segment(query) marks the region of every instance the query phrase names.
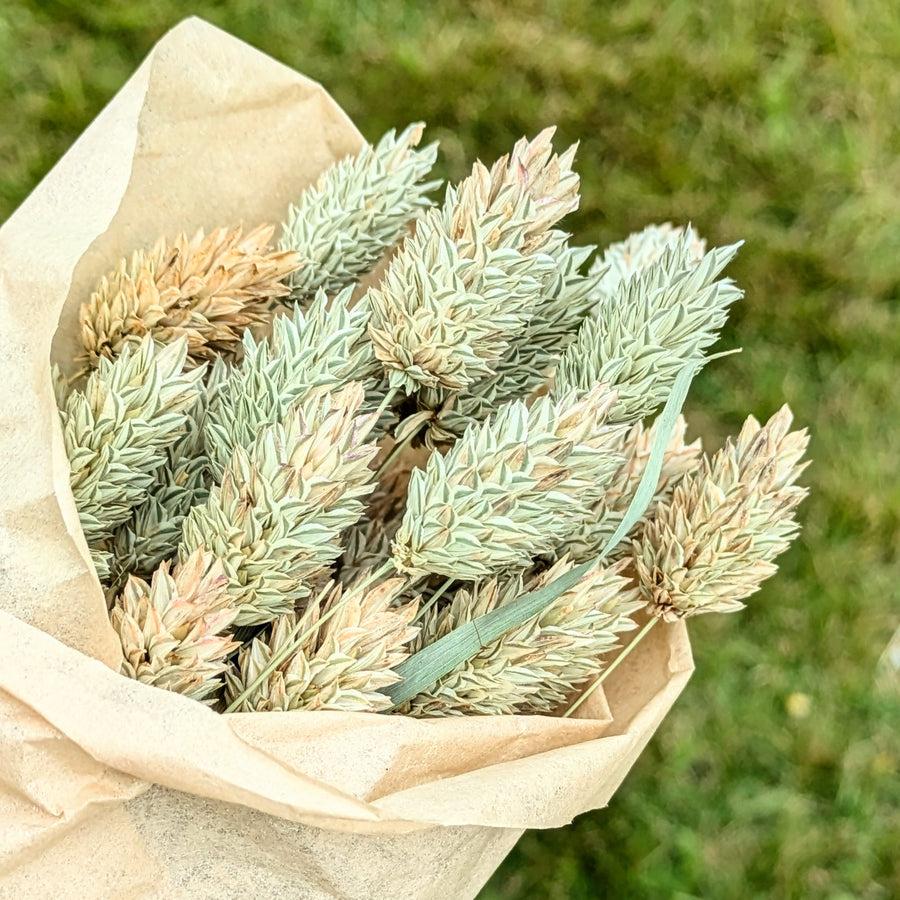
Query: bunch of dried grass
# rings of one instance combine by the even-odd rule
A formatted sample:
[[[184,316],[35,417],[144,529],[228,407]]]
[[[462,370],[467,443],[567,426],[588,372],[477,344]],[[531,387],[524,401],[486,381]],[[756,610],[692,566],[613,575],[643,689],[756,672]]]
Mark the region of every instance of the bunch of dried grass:
[[[97,366],[82,392],[58,384],[73,490],[86,536],[113,601],[111,618],[123,645],[127,675],[229,710],[396,710],[416,716],[555,712],[590,679],[599,684],[619,662],[609,657],[644,605],[652,616],[623,654],[658,620],[740,608],[794,537],[805,432],[791,432],[786,408],[762,427],[753,419],[711,459],[687,442],[679,405],[741,291],[722,273],[738,246],[708,249],[690,228],[652,227],[611,247],[584,272],[593,248],[572,246],[557,223],[579,203],[574,147],[556,155],[550,128],[489,166],[480,164],[433,209],[427,197],[435,147],[416,150],[423,129],[413,126],[331,167],[289,212],[278,252],[268,249],[273,229],[220,229],[139,252],[103,280],[82,311],[85,358]],[[358,280],[402,240],[382,279],[355,301]],[[290,294],[298,302],[292,312],[275,309]],[[641,420],[665,404],[654,424]]]

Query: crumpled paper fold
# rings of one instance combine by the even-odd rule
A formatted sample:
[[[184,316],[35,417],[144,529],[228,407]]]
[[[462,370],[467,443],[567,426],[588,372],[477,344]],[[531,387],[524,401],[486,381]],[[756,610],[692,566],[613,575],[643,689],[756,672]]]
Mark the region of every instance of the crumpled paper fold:
[[[51,361],[66,369],[78,350],[77,310],[95,284],[120,258],[166,234],[238,223],[276,222],[327,165],[360,147],[363,138],[322,87],[200,20],[190,18],[166,35],[115,98],[0,231],[0,835],[0,898],[215,900],[253,895],[330,900],[473,898],[525,828],[557,827],[608,802],[693,671],[685,626],[660,624],[572,719],[525,716],[424,720],[360,713],[314,712],[219,715],[193,701],[118,676],[120,653],[78,523],[50,378]]]

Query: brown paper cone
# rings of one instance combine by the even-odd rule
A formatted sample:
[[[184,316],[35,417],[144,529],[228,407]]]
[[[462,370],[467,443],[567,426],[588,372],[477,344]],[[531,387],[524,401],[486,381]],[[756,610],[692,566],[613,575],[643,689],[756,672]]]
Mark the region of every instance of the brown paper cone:
[[[74,508],[50,377],[51,359],[63,366],[77,354],[77,309],[97,281],[119,258],[174,231],[281,220],[287,208],[329,163],[359,148],[362,137],[321,87],[199,20],[189,19],[164,37],[133,77],[0,232],[0,526],[0,898],[124,898],[192,900],[260,895],[303,898],[473,898],[525,828],[556,827],[606,804],[687,681],[693,666],[684,625],[659,625],[573,719],[531,716],[427,720],[359,713],[300,712],[220,716],[194,701],[119,677],[120,654]]]

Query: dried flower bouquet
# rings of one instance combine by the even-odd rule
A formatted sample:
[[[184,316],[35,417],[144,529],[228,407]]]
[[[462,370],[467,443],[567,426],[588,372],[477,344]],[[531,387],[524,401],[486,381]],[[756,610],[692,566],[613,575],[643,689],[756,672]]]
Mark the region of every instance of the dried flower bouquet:
[[[395,712],[417,717],[475,714],[571,714],[656,621],[741,609],[798,531],[794,510],[806,492],[796,484],[807,439],[784,407],[762,425],[750,416],[738,436],[711,456],[686,441],[680,403],[741,292],[723,273],[738,245],[708,250],[690,227],[652,226],[611,247],[589,264],[594,248],[574,245],[558,224],[579,202],[574,146],[556,155],[550,128],[447,190],[439,206],[429,198],[436,145],[419,148],[423,127],[415,125],[333,165],[290,207],[277,241],[271,224],[164,238],[115,266],[81,307],[81,373],[56,380],[73,495],[123,652],[123,674],[227,711],[322,710]],[[394,254],[373,287],[359,287],[386,254]]]

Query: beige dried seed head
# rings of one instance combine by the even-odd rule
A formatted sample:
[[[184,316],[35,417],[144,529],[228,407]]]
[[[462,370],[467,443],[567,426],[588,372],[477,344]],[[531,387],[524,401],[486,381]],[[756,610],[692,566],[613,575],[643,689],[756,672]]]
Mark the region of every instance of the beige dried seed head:
[[[640,232],[630,234],[625,240],[611,244],[590,268],[592,272],[601,275],[597,290],[598,298],[611,299],[634,274],[656,263],[666,251],[675,247],[687,236],[688,240],[685,262],[695,265],[699,264],[706,252],[706,241],[698,236],[691,227],[673,226],[670,222],[659,225],[650,225]]]
[[[439,574],[472,581],[511,568],[529,569],[535,557],[552,552],[588,515],[588,507],[599,498],[622,460],[615,449],[624,426],[608,426],[605,420],[616,396],[599,386],[582,399],[572,396],[558,400],[541,396],[529,409],[521,401],[503,405],[494,418],[469,428],[445,456],[433,452],[424,469],[413,472],[409,484],[407,509],[393,544],[393,561],[398,570],[417,576]]]
[[[167,449],[180,440],[188,425],[188,410],[198,399],[203,368],[182,372],[187,348],[183,339],[162,348],[148,337],[128,348],[114,361],[103,358],[82,389],[68,394],[60,411],[65,446],[70,468],[70,483],[81,523],[100,577],[109,575],[109,544],[115,530],[130,518],[134,509],[144,503],[160,469],[166,464]]]
[[[432,206],[427,194],[439,185],[440,181],[424,181],[438,156],[436,143],[417,150],[424,128],[421,123],[415,123],[397,135],[392,129],[375,146],[365,145],[356,155],[344,158],[324,171],[316,183],[303,192],[296,206],[291,206],[280,241],[281,249],[298,251],[302,262],[290,279],[294,299],[306,303],[320,290],[333,294],[350,285],[372,270],[385,253],[405,236],[409,225],[419,212]]]
[[[551,127],[543,130],[531,141],[524,137],[517,142],[511,152],[498,159],[489,170],[480,162],[476,162],[469,177],[460,183],[456,204],[452,211],[450,236],[463,245],[482,242],[490,246],[499,246],[506,227],[523,213],[522,202],[529,201],[526,226],[518,233],[515,248],[526,255],[536,252],[549,240],[551,227],[579,206],[580,178],[571,168],[578,145],[572,145],[561,155],[554,154],[552,144],[555,128]],[[494,230],[485,232],[481,224],[489,218]]]
[[[357,415],[364,398],[363,386],[353,381],[335,394],[317,390],[294,408],[285,422],[264,427],[251,448],[236,447],[219,484],[212,487],[206,503],[194,507],[184,521],[179,554],[183,559],[198,546],[208,546],[222,558],[234,604],[239,607],[238,626],[264,624],[291,610],[295,602],[309,595],[312,582],[341,555],[341,533],[363,516],[363,502],[374,486],[370,464],[378,448],[368,440],[374,421],[374,414]]]
[[[110,612],[111,622],[120,639],[124,656],[122,672],[131,678],[208,703],[222,685],[221,675],[227,668],[225,657],[239,646],[225,631],[232,625],[238,612],[230,606],[226,578],[220,562],[200,547],[169,573],[169,562],[163,563],[154,573],[150,584],[132,575]]]
[[[125,344],[150,333],[159,342],[169,343],[181,336],[187,337],[189,358],[193,365],[235,352],[247,328],[270,320],[270,300],[290,294],[283,280],[298,267],[299,255],[291,252],[275,252],[268,249],[275,227],[263,224],[244,236],[241,227],[217,229],[205,236],[202,228],[190,239],[184,233],[171,242],[161,239],[152,249],[135,253],[101,281],[89,302],[82,305],[80,316],[85,359],[95,366],[99,357],[115,358]]]
[[[704,457],[699,472],[687,475],[675,488],[670,500],[661,503],[633,546],[635,571],[650,613],[669,621],[706,612],[732,612],[743,608],[742,600],[757,591],[761,582],[777,570],[773,560],[787,548],[800,529],[793,512],[808,490],[794,484],[806,465],[800,462],[809,440],[805,430],[790,432],[791,412],[786,405],[763,426],[749,416],[736,441],[731,439],[710,459]]]
[[[550,229],[554,223],[577,205],[579,180],[570,167],[575,148],[558,157],[552,153],[550,129],[531,142],[520,141],[511,154],[500,159],[491,170],[477,162],[468,178],[448,189],[442,209],[427,212],[389,266],[382,281],[366,295],[372,311],[369,329],[376,357],[382,362],[391,386],[401,387],[409,394],[418,393],[426,406],[436,408],[453,393],[491,376],[509,348],[512,336],[521,333],[540,306],[546,283],[554,277],[566,247]]]
[[[374,517],[370,506],[367,515],[343,534],[343,552],[339,561],[339,571],[337,577],[342,584],[347,585],[357,582],[368,572],[378,569],[391,559],[391,542],[400,524],[400,517],[384,518]]]
[[[340,585],[334,587],[321,605],[312,604],[300,618],[294,613],[275,620],[267,639],[257,638],[240,653],[237,664],[227,673],[227,700],[234,701],[259,677],[275,655],[284,650],[287,644],[295,644],[285,658],[250,694],[240,705],[239,711],[310,710],[383,711],[391,707],[390,700],[378,691],[400,680],[394,669],[409,656],[408,646],[418,633],[418,627],[410,625],[418,609],[418,602],[397,603],[407,583],[404,578],[392,578],[364,591]],[[299,644],[296,637],[307,632],[308,636]]]

